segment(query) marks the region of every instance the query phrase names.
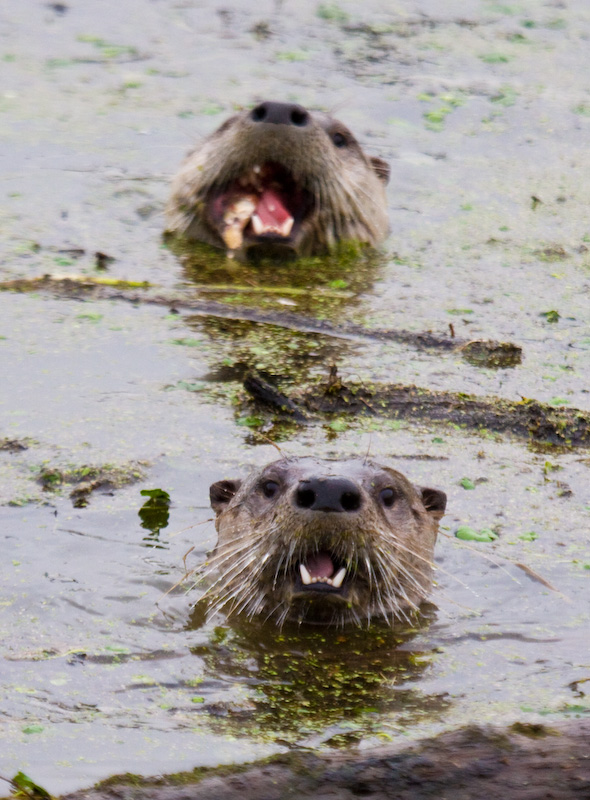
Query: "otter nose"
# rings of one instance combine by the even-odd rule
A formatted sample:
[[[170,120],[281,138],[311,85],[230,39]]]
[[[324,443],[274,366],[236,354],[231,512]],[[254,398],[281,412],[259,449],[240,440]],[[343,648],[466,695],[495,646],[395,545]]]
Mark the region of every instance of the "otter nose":
[[[295,494],[295,503],[298,507],[317,511],[346,512],[353,512],[359,509],[361,504],[361,496],[359,488],[351,481],[343,478],[332,478],[320,477],[301,481]]]
[[[283,103],[271,101],[265,101],[254,108],[250,114],[250,118],[255,122],[261,122],[273,124],[291,125],[298,127],[304,127],[308,124],[310,117],[306,109],[299,105]]]

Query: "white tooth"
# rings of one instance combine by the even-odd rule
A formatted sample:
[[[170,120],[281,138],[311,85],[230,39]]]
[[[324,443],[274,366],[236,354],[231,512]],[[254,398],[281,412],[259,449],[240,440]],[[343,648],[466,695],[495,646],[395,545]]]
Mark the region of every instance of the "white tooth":
[[[300,572],[302,581],[305,586],[311,584],[312,580],[311,576],[306,567],[302,564],[300,564]]]
[[[287,237],[290,233],[293,227],[294,221],[293,217],[288,217],[284,222],[281,227],[279,232],[282,236]]]
[[[251,218],[251,223],[253,228],[256,235],[260,235],[265,232],[265,228],[264,224],[260,218],[257,214],[253,214]]]
[[[332,582],[333,587],[338,588],[342,586],[343,581],[346,574],[346,568],[341,568],[335,576],[333,577]]]
[[[260,165],[255,165],[253,168],[253,172],[258,173],[259,173],[261,169]]]
[[[329,585],[332,586],[333,586],[333,582],[331,578],[324,578],[324,582]]]

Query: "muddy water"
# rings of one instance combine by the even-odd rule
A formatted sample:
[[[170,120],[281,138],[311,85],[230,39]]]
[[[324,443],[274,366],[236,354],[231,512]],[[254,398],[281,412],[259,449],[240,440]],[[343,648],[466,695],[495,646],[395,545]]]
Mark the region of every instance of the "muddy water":
[[[176,296],[379,328],[396,328],[510,341],[523,346],[523,363],[511,369],[478,369],[453,352],[435,354],[394,343],[351,340],[187,313],[169,306],[119,300],[70,300],[46,290],[0,293],[0,428],[2,710],[0,775],[23,772],[56,794],[120,772],[153,774],[254,758],[292,746],[331,747],[422,737],[469,722],[550,721],[588,713],[590,561],[587,450],[532,450],[521,440],[436,425],[372,419],[266,430],[289,453],[339,456],[365,452],[450,495],[441,537],[433,604],[413,629],[362,632],[272,631],[201,618],[194,578],[162,597],[189,570],[201,563],[215,538],[206,499],[210,482],[272,459],[277,451],[254,434],[260,422],[241,400],[240,378],[247,366],[274,373],[293,389],[337,363],[342,376],[516,399],[523,397],[589,410],[590,339],[587,150],[590,104],[586,83],[590,13],[585,2],[555,3],[428,2],[307,3],[172,3],[45,4],[26,1],[3,9],[0,29],[2,154],[0,268],[3,282],[48,274],[147,282]],[[181,256],[162,243],[162,210],[169,178],[191,142],[215,128],[234,107],[267,98],[288,99],[317,108],[336,108],[370,152],[391,161],[391,235],[382,257],[320,261],[271,271],[229,265],[212,252]],[[498,534],[491,543],[462,544],[452,535],[461,524]],[[170,494],[170,507],[161,514],[138,513],[150,499],[139,492],[159,488]]]

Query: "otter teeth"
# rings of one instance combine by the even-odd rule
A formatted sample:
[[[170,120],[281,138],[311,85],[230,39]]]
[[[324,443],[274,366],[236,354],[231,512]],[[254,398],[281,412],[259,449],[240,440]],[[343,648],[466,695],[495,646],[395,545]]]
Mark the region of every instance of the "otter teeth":
[[[299,566],[302,583],[305,585],[309,585],[317,583],[323,583],[331,586],[335,588],[341,588],[346,572],[346,568],[341,568],[333,578],[316,576],[312,577],[304,564],[300,564]]]
[[[302,564],[300,564],[300,572],[302,581],[304,585],[308,585],[312,583],[312,578],[309,572],[306,567]]]
[[[265,222],[256,211],[258,199],[251,195],[245,195],[233,201],[228,207],[223,216],[223,229],[221,233],[222,238],[228,249],[230,256],[243,245],[245,227],[250,223],[256,235],[274,233],[286,238],[290,235],[295,219],[290,215],[284,219],[282,223],[277,220],[275,225],[270,220]],[[273,214],[276,210],[271,200],[268,204],[267,214],[270,213],[272,221]]]
[[[294,222],[293,217],[289,217],[279,226],[268,225],[263,222],[256,212],[251,218],[251,223],[256,235],[261,235],[265,233],[276,233],[286,238],[291,232]]]
[[[344,578],[346,574],[346,568],[342,567],[337,574],[332,578],[331,583],[335,588],[341,588]]]

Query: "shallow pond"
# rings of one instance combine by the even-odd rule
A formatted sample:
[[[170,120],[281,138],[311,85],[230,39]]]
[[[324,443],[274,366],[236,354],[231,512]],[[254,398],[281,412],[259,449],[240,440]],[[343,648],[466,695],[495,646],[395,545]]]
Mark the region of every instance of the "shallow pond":
[[[586,83],[590,13],[583,0],[562,4],[470,2],[415,2],[263,3],[157,2],[43,4],[27,0],[0,12],[2,170],[0,229],[0,502],[1,776],[22,771],[56,795],[120,772],[155,774],[249,760],[291,747],[366,747],[401,737],[415,739],[468,723],[555,720],[588,713],[590,582],[588,448],[540,447],[515,436],[404,417],[330,418],[278,425],[245,396],[241,380],[250,368],[279,379],[293,393],[336,365],[344,380],[388,383],[516,401],[528,398],[589,413],[590,335],[590,192],[585,175],[590,109]],[[330,631],[263,627],[201,617],[197,577],[182,577],[203,562],[215,539],[208,501],[208,485],[277,457],[271,438],[288,454],[338,457],[365,453],[447,493],[432,602],[412,628]],[[168,181],[191,142],[215,128],[233,109],[269,97],[337,111],[370,153],[389,159],[391,235],[381,256],[347,254],[291,267],[242,267],[210,251],[180,252],[162,241],[163,211]],[[456,349],[421,348],[373,334],[383,329],[517,343],[523,349],[521,364],[499,369],[473,365]],[[37,279],[46,274],[96,282],[114,291],[74,293]],[[487,543],[462,542],[453,535],[460,526],[493,530],[499,538]],[[156,488],[170,495],[169,506],[140,492]],[[352,335],[327,330],[347,324]]]

